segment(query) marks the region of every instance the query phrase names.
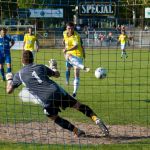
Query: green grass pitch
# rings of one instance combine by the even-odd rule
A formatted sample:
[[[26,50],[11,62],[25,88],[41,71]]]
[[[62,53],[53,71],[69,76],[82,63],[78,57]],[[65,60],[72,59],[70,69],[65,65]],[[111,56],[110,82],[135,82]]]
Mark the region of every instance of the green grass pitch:
[[[88,49],[86,53],[85,65],[90,67],[91,71],[88,73],[84,73],[82,70],[80,76],[81,74],[80,86],[78,92],[77,98],[82,102],[88,105],[95,110],[95,111],[106,123],[110,125],[129,124],[133,124],[143,126],[148,126],[150,123],[150,81],[150,62],[149,64],[150,56],[150,52],[147,50],[128,50],[128,57],[124,63],[120,57],[120,50],[109,50],[111,49],[98,50]],[[35,121],[43,121],[47,119],[44,114],[40,106],[32,104],[27,103],[23,103],[19,100],[18,96],[18,92],[22,87],[18,89],[11,95],[6,94],[5,90],[6,82],[1,82],[0,87],[0,123],[13,123]],[[37,63],[48,64],[48,59],[53,58],[58,61],[58,69],[60,70],[61,76],[59,79],[52,78],[58,83],[67,91],[72,95],[73,85],[72,87],[73,77],[73,70],[71,73],[70,85],[68,86],[65,85],[65,62],[64,57],[62,51],[58,49],[52,50],[41,50],[36,56],[35,62]],[[75,110],[67,109],[66,111],[62,111],[61,116],[72,119],[76,121],[86,122],[91,123],[89,119],[85,117]],[[12,67],[14,73],[22,67],[21,58],[21,51],[12,51]],[[95,78],[94,74],[95,68],[102,66],[108,70],[107,78],[99,80]]]

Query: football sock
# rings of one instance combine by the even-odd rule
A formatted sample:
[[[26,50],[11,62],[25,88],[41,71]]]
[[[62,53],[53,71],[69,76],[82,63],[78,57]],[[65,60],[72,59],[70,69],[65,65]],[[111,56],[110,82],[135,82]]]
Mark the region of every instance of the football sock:
[[[97,116],[93,115],[92,117],[91,115],[91,118],[94,122],[98,119]]]
[[[124,54],[124,53],[122,50],[121,55],[122,58]]]
[[[74,131],[72,130],[76,129],[76,127],[68,121],[58,116],[55,120],[55,123],[62,127],[62,128],[67,129],[70,131]]]
[[[4,68],[2,68],[1,70],[0,68],[0,72],[3,79],[5,78],[4,73]]]
[[[75,78],[74,81],[74,89],[73,93],[76,93],[79,86],[80,80],[79,78]]]
[[[66,81],[69,82],[70,74],[70,70],[66,70]]]
[[[127,57],[127,55],[126,51],[122,51],[121,56],[122,57]]]
[[[7,68],[7,73],[10,73],[11,72],[11,68]]]
[[[90,107],[86,105],[82,104],[81,104],[78,110],[84,114],[88,117],[91,117],[92,119],[92,116],[96,116],[96,115]]]

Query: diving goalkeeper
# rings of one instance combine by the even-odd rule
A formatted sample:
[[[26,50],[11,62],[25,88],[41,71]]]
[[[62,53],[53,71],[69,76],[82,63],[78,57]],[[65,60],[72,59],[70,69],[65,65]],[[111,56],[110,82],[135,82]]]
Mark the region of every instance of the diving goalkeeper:
[[[40,103],[43,107],[44,113],[57,124],[63,128],[68,130],[74,133],[74,135],[78,137],[86,135],[85,134],[85,132],[81,130],[74,125],[72,124],[68,121],[62,118],[57,114],[62,111],[60,109],[61,107],[64,111],[67,107],[69,107],[73,108],[81,112],[94,121],[101,129],[104,135],[107,136],[109,135],[109,132],[107,128],[100,118],[99,119],[92,109],[85,105],[81,103],[77,100],[71,96],[55,82],[48,77],[52,77],[51,76],[58,78],[60,76],[59,72],[55,66],[52,66],[53,70],[45,66],[46,65],[34,64],[33,61],[34,59],[31,51],[27,50],[23,52],[22,61],[24,67],[14,75],[14,78],[10,73],[6,75],[7,85],[6,90],[8,94],[13,93],[14,89],[18,87],[22,84],[24,84],[29,91],[30,92],[40,100],[41,100],[41,103]],[[56,63],[53,64],[56,65]]]

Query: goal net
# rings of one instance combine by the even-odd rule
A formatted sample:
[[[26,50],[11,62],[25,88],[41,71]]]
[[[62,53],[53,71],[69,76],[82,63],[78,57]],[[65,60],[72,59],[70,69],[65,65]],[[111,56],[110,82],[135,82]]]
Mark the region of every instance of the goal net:
[[[27,28],[31,26],[39,42],[39,51],[34,55],[35,63],[49,66],[49,62],[52,58],[57,61],[57,67],[60,72],[60,78],[49,77],[55,82],[62,87],[61,92],[66,91],[80,102],[89,106],[106,125],[110,133],[110,137],[105,137],[100,127],[90,118],[89,109],[85,109],[81,104],[80,112],[72,108],[60,109],[59,115],[67,120],[86,133],[84,137],[74,137],[74,133],[66,129],[72,125],[62,122],[58,125],[59,120],[52,120],[44,114],[48,112],[43,111],[43,104],[37,97],[32,95],[34,89],[42,97],[44,92],[48,90],[38,88],[43,83],[35,72],[32,74],[32,78],[39,82],[38,86],[32,84],[32,88],[28,90],[22,84],[11,94],[6,94],[6,88],[7,82],[2,80],[2,72],[3,68],[0,68],[0,80],[1,78],[0,88],[0,147],[5,148],[9,147],[27,149],[97,149],[101,148],[108,149],[111,143],[112,150],[119,146],[119,149],[127,149],[136,145],[136,148],[150,149],[149,145],[150,129],[150,67],[149,63],[150,57],[150,0],[104,0],[100,1],[92,0],[44,0],[0,0],[0,28],[6,27],[8,30],[7,34],[11,36],[15,41],[15,45],[11,48],[11,61],[12,73],[15,74],[23,67],[21,61],[24,35],[27,33]],[[73,43],[81,45],[81,41],[72,42],[78,34],[81,38],[85,53],[85,58],[79,59],[81,64],[91,69],[86,73],[87,68],[75,69],[77,67],[67,67],[64,55],[65,48],[68,48]],[[106,77],[102,79],[95,78],[95,70],[100,67],[106,70]],[[68,31],[69,29],[65,32],[67,22],[73,22],[75,25],[75,30],[70,37]],[[8,64],[2,64],[4,67],[4,73],[6,76]],[[1,42],[4,38],[0,35],[0,44],[6,44]],[[64,101],[59,96],[59,100]],[[66,39],[62,36],[65,35]]]

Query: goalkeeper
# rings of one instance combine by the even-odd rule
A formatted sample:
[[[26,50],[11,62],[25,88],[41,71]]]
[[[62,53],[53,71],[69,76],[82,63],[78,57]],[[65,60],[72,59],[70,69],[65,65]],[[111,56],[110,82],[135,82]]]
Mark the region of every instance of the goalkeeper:
[[[64,111],[67,107],[70,107],[80,111],[81,112],[92,119],[101,129],[104,135],[107,136],[109,135],[109,132],[107,128],[103,122],[97,116],[92,110],[92,109],[85,105],[81,103],[71,96],[63,89],[56,83],[52,80],[49,77],[53,76],[57,78],[60,76],[59,72],[55,66],[56,66],[56,62],[54,63],[53,70],[49,68],[44,65],[34,64],[33,61],[33,56],[32,52],[27,50],[23,52],[22,61],[22,62],[24,66],[19,72],[14,75],[14,78],[10,73],[6,75],[7,83],[6,91],[9,94],[13,92],[15,88],[19,87],[23,83],[29,91],[31,93],[35,96],[39,98],[41,100],[41,104],[43,107],[44,113],[57,124],[63,128],[68,130],[74,133],[75,136],[79,137],[85,135],[85,132],[79,129],[72,124],[68,121],[60,117],[58,114],[61,110],[60,109],[61,107]]]
[[[85,67],[83,64],[83,58],[85,58],[85,51],[82,45],[82,41],[79,35],[75,30],[74,32],[74,24],[72,22],[68,22],[66,26],[66,31],[63,32],[63,34],[64,40],[63,38],[63,43],[65,47],[63,51],[66,59],[66,82],[67,86],[69,84],[70,72],[70,71],[73,66],[74,70],[74,83],[73,81],[74,88],[72,96],[75,97],[76,97],[77,92],[80,82],[80,76],[79,78],[80,73],[80,69],[84,70],[85,72],[89,72],[90,68]]]

